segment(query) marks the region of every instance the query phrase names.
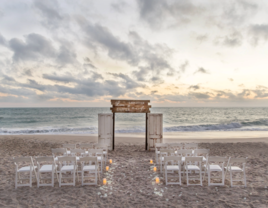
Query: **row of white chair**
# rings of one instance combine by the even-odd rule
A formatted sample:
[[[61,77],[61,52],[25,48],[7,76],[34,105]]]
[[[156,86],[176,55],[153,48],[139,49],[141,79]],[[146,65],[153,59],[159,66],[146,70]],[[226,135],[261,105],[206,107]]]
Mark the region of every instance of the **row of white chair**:
[[[205,158],[201,156],[188,156],[184,157],[180,156],[166,156],[163,158],[164,166],[164,172],[165,170],[164,176],[166,184],[181,184],[181,173],[186,174],[187,185],[201,185],[202,187],[202,183],[207,173],[208,179],[208,186],[214,185],[219,186],[223,186],[225,181],[225,177],[228,170],[230,174],[231,187],[236,186],[232,183],[235,181],[242,181],[246,188],[246,170],[245,166],[246,162],[246,158],[209,157]],[[174,171],[178,171],[179,177],[179,182],[168,182],[168,173],[174,173]],[[191,179],[201,181],[197,184],[190,184],[189,181],[191,173],[198,173],[198,177],[195,176]],[[239,180],[233,179],[233,173],[241,173],[242,177]],[[213,177],[211,173],[216,172],[222,174],[219,176]],[[219,179],[222,181],[217,183],[211,182],[211,179]]]
[[[28,186],[32,187],[32,179],[34,175],[37,181],[37,187],[44,186],[50,186],[54,187],[54,175],[56,175],[60,187],[63,185],[71,185],[75,186],[76,174],[79,182],[79,176],[78,174],[80,171],[81,175],[82,185],[97,185],[98,178],[97,175],[98,174],[100,179],[99,171],[98,158],[96,157],[90,157],[86,156],[84,157],[80,157],[78,161],[76,156],[66,156],[58,157],[56,162],[55,157],[49,156],[44,157],[36,157],[35,159],[37,165],[34,165],[33,158],[31,157],[23,157],[13,158],[15,165],[15,188],[22,186]],[[20,175],[24,173],[30,173],[29,177],[23,179]],[[90,179],[94,179],[94,183],[85,183],[83,179]],[[71,178],[73,179],[72,183],[64,183],[63,179],[69,179]],[[44,177],[43,178],[42,174],[49,174],[50,173],[52,178]],[[45,181],[51,178],[51,183],[41,183],[41,181]],[[78,170],[78,163],[81,163],[81,171]],[[29,180],[29,183],[21,183],[25,180]],[[63,174],[70,174],[64,178]],[[94,177],[90,176],[90,174],[94,174]],[[84,174],[88,173],[88,175]],[[27,164],[27,166],[24,165]]]
[[[188,150],[186,149],[193,150],[198,149],[198,144],[196,143],[156,143],[155,146],[155,155],[157,163],[158,161],[158,157],[160,153],[160,150],[162,149],[166,149],[181,150],[185,150],[183,149]]]

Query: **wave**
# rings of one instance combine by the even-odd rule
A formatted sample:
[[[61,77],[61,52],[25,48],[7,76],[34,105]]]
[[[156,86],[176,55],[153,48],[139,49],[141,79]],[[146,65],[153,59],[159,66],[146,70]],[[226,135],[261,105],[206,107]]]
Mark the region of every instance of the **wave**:
[[[256,123],[252,126],[236,122],[231,123],[221,124],[204,124],[198,125],[178,126],[164,127],[163,132],[187,132],[208,131],[268,131],[268,127],[264,125],[260,126],[256,125]],[[76,128],[64,127],[59,128],[45,127],[47,128],[31,129],[0,129],[0,135],[5,135],[28,134],[98,134],[98,127],[80,127]],[[117,128],[114,133],[141,133],[145,132],[145,127],[139,126],[141,127]]]

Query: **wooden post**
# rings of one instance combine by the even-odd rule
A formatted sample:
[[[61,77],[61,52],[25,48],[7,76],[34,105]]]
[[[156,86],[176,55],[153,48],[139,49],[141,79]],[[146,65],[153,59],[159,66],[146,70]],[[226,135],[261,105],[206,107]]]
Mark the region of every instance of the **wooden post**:
[[[145,149],[147,152],[147,142],[148,138],[147,137],[148,131],[147,130],[147,126],[148,120],[147,122],[148,118],[147,114],[146,112],[145,119],[146,127],[146,131],[145,132],[146,136],[145,139],[146,137],[145,142]]]
[[[114,151],[115,137],[115,113],[113,113],[113,137],[112,135],[113,141],[113,149]]]

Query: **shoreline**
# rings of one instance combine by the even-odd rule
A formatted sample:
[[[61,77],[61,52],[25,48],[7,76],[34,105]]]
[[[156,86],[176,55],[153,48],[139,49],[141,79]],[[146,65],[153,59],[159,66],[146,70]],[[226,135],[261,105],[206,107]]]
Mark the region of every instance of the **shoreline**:
[[[268,132],[248,132],[241,134],[241,132],[169,132],[163,134],[163,143],[178,142],[195,142],[200,143],[204,142],[209,143],[225,143],[248,142],[263,142],[268,143]],[[65,134],[35,134],[33,135],[0,135],[0,139],[11,138],[36,139],[45,141],[78,142],[98,142],[98,135],[96,134]],[[127,144],[131,143],[136,144],[145,144],[145,134],[143,133],[133,134],[121,133],[119,134],[115,134],[115,143],[123,143]]]

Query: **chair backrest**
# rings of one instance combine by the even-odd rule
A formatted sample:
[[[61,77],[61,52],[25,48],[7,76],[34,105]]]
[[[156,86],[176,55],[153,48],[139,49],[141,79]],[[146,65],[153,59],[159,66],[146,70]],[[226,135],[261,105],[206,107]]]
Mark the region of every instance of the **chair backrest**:
[[[73,153],[77,154],[78,152],[78,154],[85,153],[85,150],[81,149],[70,149],[70,153],[72,154]]]
[[[75,149],[76,148],[76,144],[63,144],[62,147],[64,148],[71,149]]]
[[[219,162],[223,162],[224,163],[229,161],[229,158],[227,157],[218,157],[214,156],[212,157],[208,157],[208,163],[210,163],[217,162],[215,163]]]
[[[246,163],[247,158],[230,158],[229,164],[230,162],[230,164],[235,163]]]
[[[29,157],[17,157],[13,158],[13,162],[15,163],[16,167],[23,165],[24,164],[31,164],[29,165],[33,167],[34,165],[34,163],[32,158],[31,156]],[[19,164],[20,162],[20,165]]]
[[[13,161],[16,163],[23,162],[32,162],[32,157],[16,157],[14,159],[13,157]]]
[[[70,156],[65,156],[63,157],[59,157],[58,160],[60,162],[76,162],[76,160],[77,162],[76,157]]]
[[[191,156],[193,154],[191,149],[184,149],[180,150],[177,150],[177,153],[176,154],[180,156]]]
[[[88,152],[88,154],[97,155],[103,155],[103,150],[101,149],[89,149]]]
[[[195,149],[194,151],[194,155],[197,156],[204,155],[208,155],[210,151],[209,149]]]
[[[92,162],[97,163],[98,162],[97,157],[93,157],[85,156],[87,157],[80,158],[80,160],[78,161],[83,162]]]
[[[203,158],[201,157],[185,157],[185,162],[202,162]]]
[[[44,157],[35,157],[35,160],[38,162],[54,162],[54,157],[50,156],[46,156]]]
[[[177,164],[181,163],[182,157],[176,156],[168,156],[164,158],[164,162],[165,164],[169,162],[173,162],[172,161],[179,163]]]
[[[169,155],[174,155],[175,153],[176,152],[172,149],[160,149],[160,155],[164,155],[162,154]]]
[[[187,143],[184,145],[185,149],[198,149],[198,144],[196,143]]]

